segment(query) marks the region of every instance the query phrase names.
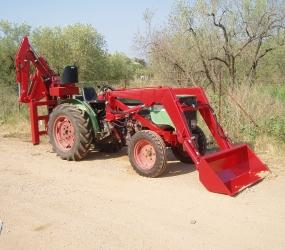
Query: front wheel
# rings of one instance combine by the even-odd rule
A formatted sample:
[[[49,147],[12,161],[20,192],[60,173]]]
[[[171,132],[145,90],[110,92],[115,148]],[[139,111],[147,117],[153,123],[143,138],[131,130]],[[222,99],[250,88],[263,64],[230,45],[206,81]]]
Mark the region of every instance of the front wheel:
[[[157,177],[163,173],[166,167],[166,149],[165,144],[161,137],[156,133],[152,131],[147,130],[143,130],[135,133],[132,137],[130,141],[128,151],[129,159],[134,170],[139,174],[143,176],[150,177]]]

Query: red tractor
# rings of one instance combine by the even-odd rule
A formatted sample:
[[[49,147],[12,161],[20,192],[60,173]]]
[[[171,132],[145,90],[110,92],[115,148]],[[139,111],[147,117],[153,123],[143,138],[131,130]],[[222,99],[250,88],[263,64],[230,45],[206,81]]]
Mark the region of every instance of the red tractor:
[[[115,89],[104,84],[96,94],[95,88],[83,88],[81,95],[79,88],[75,85],[78,81],[77,68],[73,66],[66,67],[61,78],[51,69],[43,57],[38,56],[30,45],[26,36],[20,46],[16,56],[17,81],[20,86],[20,94],[19,101],[29,104],[32,139],[33,144],[38,144],[40,135],[48,134],[53,150],[64,160],[82,160],[87,154],[92,146],[106,152],[116,152],[127,144],[129,158],[131,165],[138,174],[149,177],[158,177],[165,171],[167,161],[165,148],[170,147],[177,159],[185,163],[194,164],[199,172],[199,179],[209,191],[230,195],[234,195],[243,189],[263,179],[265,173],[268,169],[246,144],[235,145],[230,142],[217,120],[213,111],[202,88],[181,88],[159,87],[123,89]],[[201,115],[217,143],[219,147],[218,152],[206,153],[206,137],[197,124],[197,111]],[[47,115],[38,115],[38,106],[47,106]],[[46,127],[40,132],[39,123],[42,119]],[[34,67],[34,74],[30,71],[31,63]]]

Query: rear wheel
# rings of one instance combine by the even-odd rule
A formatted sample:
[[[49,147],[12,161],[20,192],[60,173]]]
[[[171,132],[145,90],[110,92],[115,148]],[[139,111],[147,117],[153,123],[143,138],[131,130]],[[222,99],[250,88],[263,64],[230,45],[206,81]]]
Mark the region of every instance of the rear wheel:
[[[197,127],[196,128],[192,130],[192,135],[195,136],[196,136],[196,146],[198,150],[201,155],[204,155],[206,151],[206,137],[204,133],[201,128]],[[183,150],[183,146],[181,144],[175,147],[172,147],[172,151],[175,157],[180,161],[184,163],[193,163],[193,161],[189,155]]]
[[[72,104],[60,104],[53,110],[50,116],[48,124],[48,133],[50,141],[54,151],[63,159],[68,160],[75,160],[75,161],[83,159],[87,154],[90,148],[91,144],[93,140],[92,131],[90,122],[89,117],[85,116],[85,113]]]
[[[150,177],[156,177],[162,174],[166,167],[166,150],[164,142],[160,136],[156,133],[152,131],[147,130],[139,131],[133,135],[130,141],[128,151],[129,159],[134,170],[139,174],[143,176]]]

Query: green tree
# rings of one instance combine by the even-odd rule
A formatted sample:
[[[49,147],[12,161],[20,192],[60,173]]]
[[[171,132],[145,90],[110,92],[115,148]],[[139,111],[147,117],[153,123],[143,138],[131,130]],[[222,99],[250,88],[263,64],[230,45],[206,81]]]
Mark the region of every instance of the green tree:
[[[107,53],[107,46],[104,38],[93,26],[86,24],[75,24],[64,27],[41,27],[31,30],[30,26],[26,24],[15,24],[4,21],[0,21],[0,72],[1,76],[0,80],[0,84],[9,84],[16,87],[15,82],[15,72],[14,61],[18,46],[24,36],[29,36],[31,44],[38,53],[46,58],[51,68],[56,72],[60,74],[66,65],[75,65],[79,67],[79,81],[88,84],[100,81],[105,81],[112,80],[112,82],[117,82],[123,79],[132,79],[141,72],[141,69],[145,67],[141,62],[137,62],[120,53],[111,54]]]
[[[97,32],[91,25],[79,24],[75,24],[63,28],[59,27],[50,28],[48,27],[39,28],[33,31],[32,36],[32,41],[39,53],[44,55],[51,66],[59,72],[61,72],[64,66],[72,64],[79,66],[79,73],[80,81],[91,82],[97,80],[106,80],[108,71],[106,66],[108,62],[107,60],[106,43],[102,35]]]
[[[15,73],[14,60],[17,49],[20,42],[23,36],[30,34],[31,27],[26,24],[19,24],[21,25],[11,23],[7,21],[2,20],[0,23],[0,73],[1,75],[0,80],[0,84],[5,84],[10,85],[15,83]]]
[[[145,14],[147,31],[137,39],[140,43],[139,46],[144,49],[147,48],[147,55],[155,72],[163,78],[167,78],[175,80],[180,78],[189,83],[201,85],[210,83],[215,90],[221,72],[225,78],[232,86],[247,79],[252,83],[256,80],[259,67],[268,55],[285,44],[285,20],[284,1],[251,1],[247,0],[231,1],[223,0],[209,1],[203,0],[195,2],[194,1],[176,1],[168,20],[167,25],[155,30],[151,24],[152,15]]]
[[[122,53],[115,53],[110,55],[109,56],[109,79],[112,80],[122,80],[124,79],[129,80],[134,79],[134,77],[139,75],[141,73],[141,69],[144,68],[144,65],[129,58],[124,54]]]

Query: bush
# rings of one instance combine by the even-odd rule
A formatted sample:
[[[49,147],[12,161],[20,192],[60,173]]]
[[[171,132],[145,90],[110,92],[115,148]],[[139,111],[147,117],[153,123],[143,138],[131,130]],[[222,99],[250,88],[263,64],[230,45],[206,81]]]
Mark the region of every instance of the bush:
[[[230,90],[230,95],[234,98],[231,98],[228,94],[224,93],[222,97],[221,114],[221,118],[220,122],[224,129],[233,140],[237,142],[247,142],[255,145],[257,137],[266,135],[273,140],[283,144],[285,140],[285,104],[281,99],[277,97],[280,94],[275,94],[270,90],[272,86],[263,86],[255,85],[251,87],[245,84],[243,84]],[[208,90],[212,106],[218,113],[218,95]],[[242,110],[238,106],[234,100],[236,100],[246,111],[252,118],[258,126],[257,128]]]
[[[28,112],[27,105],[21,104],[18,103],[17,86],[9,86],[1,85],[0,94],[0,134],[21,133],[27,133],[29,128],[29,117]]]

